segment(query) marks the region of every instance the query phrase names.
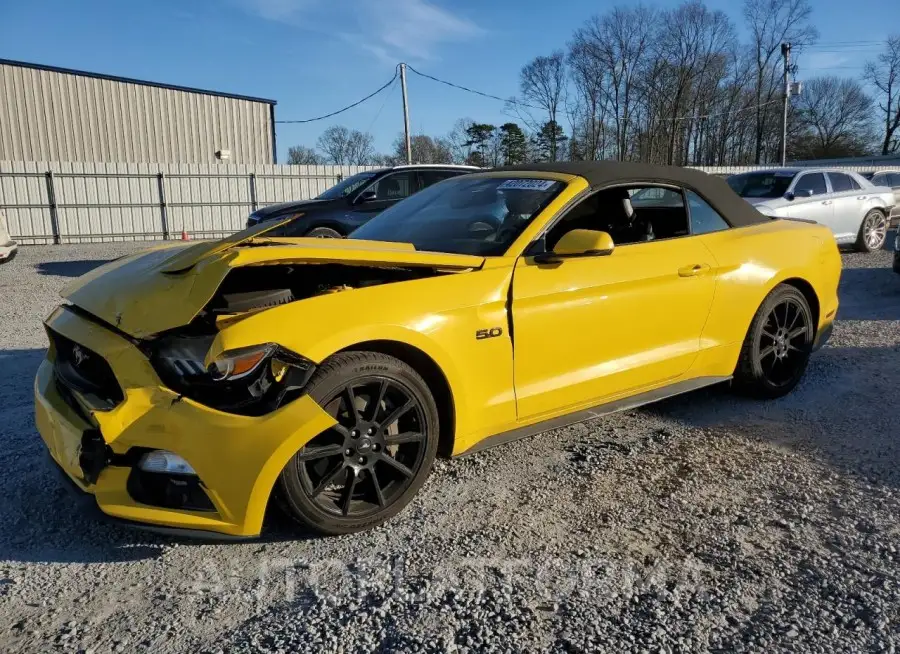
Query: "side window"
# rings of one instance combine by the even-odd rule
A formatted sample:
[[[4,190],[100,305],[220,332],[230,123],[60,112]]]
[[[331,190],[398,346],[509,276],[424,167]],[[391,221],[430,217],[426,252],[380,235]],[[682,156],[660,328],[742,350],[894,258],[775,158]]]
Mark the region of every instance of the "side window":
[[[802,175],[795,186],[794,193],[799,196],[803,191],[811,190],[813,195],[827,194],[827,189],[824,174],[820,173],[811,173]]]
[[[829,172],[828,176],[831,182],[833,192],[837,193],[850,191],[853,190],[853,186],[852,179],[848,175],[841,173]]]
[[[376,192],[376,200],[381,201],[395,201],[408,197],[414,192],[416,182],[415,173],[411,171],[405,171],[387,175],[381,178],[368,189]]]
[[[692,191],[686,191],[690,213],[691,233],[696,235],[709,233],[729,229],[729,225],[716,210],[711,207],[705,200]]]
[[[422,181],[422,189],[426,188],[434,184],[449,178],[457,176],[462,173],[457,171],[439,170],[422,170],[420,174]]]
[[[889,180],[889,174],[884,173],[874,175],[870,181],[873,185],[878,186],[890,186],[891,184]]]
[[[690,235],[688,217],[683,195],[680,191],[665,187],[641,185],[630,187],[618,187],[602,190],[584,200],[563,216],[561,220],[549,230],[546,236],[546,248],[551,251],[564,234],[576,229],[587,229],[608,232],[617,246],[627,245]]]
[[[896,188],[900,187],[900,173],[892,173],[888,175],[887,185],[892,186],[890,187]]]

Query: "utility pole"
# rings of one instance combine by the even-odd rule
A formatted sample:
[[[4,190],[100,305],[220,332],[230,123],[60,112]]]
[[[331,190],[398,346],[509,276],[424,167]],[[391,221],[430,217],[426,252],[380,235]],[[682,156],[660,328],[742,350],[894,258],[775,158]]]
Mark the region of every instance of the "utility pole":
[[[411,141],[410,137],[409,116],[406,77],[406,63],[400,63],[400,74],[402,93],[404,120],[406,159],[407,164],[412,164]]]
[[[791,43],[781,43],[781,52],[783,57],[784,71],[783,109],[782,126],[781,155],[781,165],[785,167],[786,163],[787,127],[789,101],[790,95],[790,87],[789,76]]]

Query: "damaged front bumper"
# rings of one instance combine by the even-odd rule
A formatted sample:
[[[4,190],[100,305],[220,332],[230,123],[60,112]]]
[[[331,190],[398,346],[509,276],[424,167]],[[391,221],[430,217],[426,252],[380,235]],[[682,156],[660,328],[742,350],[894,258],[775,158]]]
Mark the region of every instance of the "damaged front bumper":
[[[336,422],[309,397],[304,395],[264,416],[236,415],[215,410],[183,397],[164,386],[145,355],[131,341],[62,306],[47,320],[47,328],[106,360],[125,398],[112,407],[99,408],[90,394],[78,392],[60,381],[53,350],[40,366],[35,381],[36,426],[54,461],[78,490],[89,495],[106,516],[155,528],[201,531],[247,538],[260,534],[269,497],[278,475],[292,456],[315,436]],[[197,474],[189,490],[180,478],[174,497],[166,488],[149,498],[137,463],[144,452],[161,449],[182,457]],[[179,492],[193,500],[179,502]]]

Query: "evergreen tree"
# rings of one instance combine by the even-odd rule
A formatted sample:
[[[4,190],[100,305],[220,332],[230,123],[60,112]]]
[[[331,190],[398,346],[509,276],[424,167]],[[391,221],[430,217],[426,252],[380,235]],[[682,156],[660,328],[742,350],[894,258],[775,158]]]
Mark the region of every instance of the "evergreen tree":
[[[554,154],[564,152],[564,147],[568,138],[565,134],[563,129],[556,121],[547,121],[533,137],[533,144],[536,161],[554,161]]]
[[[504,164],[509,165],[523,163],[527,161],[528,147],[526,136],[517,123],[509,122],[500,127],[501,137],[500,144],[501,152]]]

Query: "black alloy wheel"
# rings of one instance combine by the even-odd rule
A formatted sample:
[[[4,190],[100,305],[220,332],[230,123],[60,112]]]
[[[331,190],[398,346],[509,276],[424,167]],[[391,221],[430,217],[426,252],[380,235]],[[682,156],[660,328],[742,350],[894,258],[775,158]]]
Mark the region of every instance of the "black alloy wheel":
[[[763,327],[757,356],[759,364],[770,383],[776,386],[782,386],[791,382],[806,364],[812,342],[810,337],[811,333],[808,312],[795,298],[788,297],[772,308]]]
[[[421,486],[431,469],[437,446],[437,410],[426,384],[417,373],[404,363],[380,353],[360,352],[338,355],[321,368],[311,382],[310,394],[337,423],[315,437],[295,455],[282,474],[281,487],[288,511],[293,517],[323,533],[341,534],[371,527],[399,512]]]
[[[754,395],[772,398],[783,396],[792,390],[801,379],[808,364],[815,337],[815,327],[808,301],[798,289],[789,285],[781,284],[774,289],[759,308],[744,342],[734,377],[736,385]]]

